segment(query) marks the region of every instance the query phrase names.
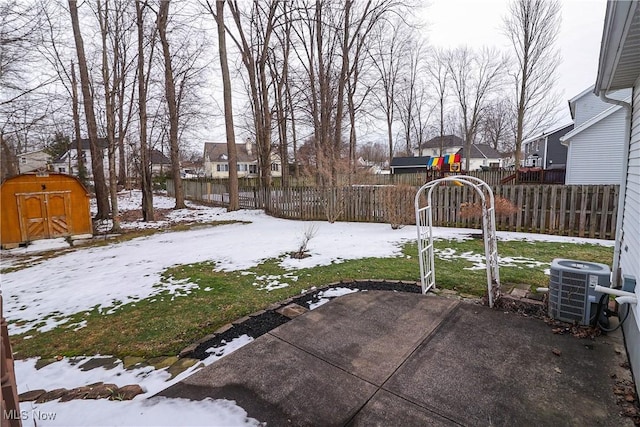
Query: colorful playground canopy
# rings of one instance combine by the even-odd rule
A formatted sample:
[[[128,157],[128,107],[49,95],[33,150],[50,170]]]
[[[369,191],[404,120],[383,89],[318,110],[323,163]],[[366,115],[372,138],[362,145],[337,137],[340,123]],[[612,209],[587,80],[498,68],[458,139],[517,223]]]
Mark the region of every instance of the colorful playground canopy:
[[[442,157],[433,157],[429,159],[427,166],[432,166],[430,167],[436,166],[440,167],[444,164],[449,164],[460,163],[461,159],[460,154],[450,154]]]

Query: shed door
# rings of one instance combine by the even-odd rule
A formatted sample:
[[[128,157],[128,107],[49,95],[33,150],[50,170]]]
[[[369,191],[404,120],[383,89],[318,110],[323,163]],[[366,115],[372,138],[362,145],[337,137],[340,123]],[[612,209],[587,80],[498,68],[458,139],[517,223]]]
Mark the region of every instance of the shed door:
[[[67,219],[67,215],[69,214],[70,202],[70,192],[56,192],[54,193],[47,193],[45,196],[45,202],[47,209],[47,215],[49,231],[49,237],[55,237],[66,236],[70,234]]]
[[[69,235],[69,228],[67,218],[70,208],[70,191],[63,191],[61,192],[33,193],[28,193],[16,194],[18,201],[18,211],[20,218],[22,241],[30,241],[40,239],[64,236]]]

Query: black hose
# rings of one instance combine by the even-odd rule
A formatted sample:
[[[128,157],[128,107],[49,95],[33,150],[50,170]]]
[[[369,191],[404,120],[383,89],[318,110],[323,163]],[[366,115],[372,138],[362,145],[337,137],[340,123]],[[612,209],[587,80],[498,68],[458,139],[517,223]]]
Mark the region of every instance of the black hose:
[[[591,319],[590,320],[590,325],[593,327],[597,326],[601,326],[599,322],[600,316],[602,312],[603,302],[604,304],[604,299],[608,297],[608,294],[603,293],[599,300],[595,316]]]
[[[599,324],[598,325],[602,331],[607,332],[612,332],[616,330],[621,327],[628,317],[629,313],[630,312],[632,308],[628,306],[627,311],[624,317],[619,323],[617,326],[611,329],[608,329]],[[620,310],[621,309],[618,309],[618,315]]]

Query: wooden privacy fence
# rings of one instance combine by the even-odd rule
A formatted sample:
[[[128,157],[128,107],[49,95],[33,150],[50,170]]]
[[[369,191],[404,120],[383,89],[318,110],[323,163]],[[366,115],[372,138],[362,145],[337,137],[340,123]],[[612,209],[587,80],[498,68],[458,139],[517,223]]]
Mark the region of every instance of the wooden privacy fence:
[[[20,410],[16,382],[13,357],[8,332],[6,320],[3,315],[2,302],[2,295],[0,295],[0,369],[1,377],[0,400],[1,403],[0,408],[2,415],[0,426],[5,427],[21,427],[22,414]]]
[[[425,172],[401,174],[381,174],[359,173],[355,175],[339,175],[337,179],[337,186],[358,185],[392,185],[405,184],[415,186],[420,186],[428,181],[442,177],[439,171],[434,170]],[[501,181],[513,175],[514,171],[496,169],[498,170],[476,171],[470,171],[467,175],[479,178],[491,185],[496,185],[501,184]],[[288,187],[316,187],[315,178],[307,176],[301,176],[297,178],[293,176],[288,176]],[[239,186],[245,188],[260,188],[260,179],[256,177],[248,178],[239,178]],[[185,181],[195,181],[208,182],[214,184],[226,185],[227,178],[199,178],[197,179],[190,179]],[[282,178],[272,178],[272,187],[277,188],[282,187]]]
[[[615,238],[619,185],[592,185],[588,186],[572,185],[493,185],[494,196],[506,198],[516,207],[515,213],[505,216],[497,214],[496,223],[498,230],[610,239]],[[404,224],[415,224],[413,199],[418,187],[411,187],[407,192],[407,186],[355,185],[336,188],[300,187],[274,188],[268,191],[252,187],[240,187],[240,207],[248,209],[265,209],[269,214],[284,218],[307,220],[335,220],[361,222],[392,222],[391,215]],[[460,213],[462,203],[478,203],[478,196],[467,186],[443,185],[435,188],[432,197],[434,226],[480,228],[480,218],[463,218]],[[228,191],[226,185],[203,180],[193,181],[183,181],[187,199],[217,204],[223,206],[228,203]],[[168,180],[168,193],[173,194],[173,184]]]

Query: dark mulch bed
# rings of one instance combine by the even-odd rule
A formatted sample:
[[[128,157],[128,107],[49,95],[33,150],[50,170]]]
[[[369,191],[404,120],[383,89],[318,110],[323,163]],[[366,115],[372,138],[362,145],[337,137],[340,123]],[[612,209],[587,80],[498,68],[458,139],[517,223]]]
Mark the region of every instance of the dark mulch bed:
[[[234,339],[246,334],[254,339],[287,322],[291,319],[276,312],[277,308],[266,311],[259,315],[250,317],[242,323],[235,324],[229,329],[199,344],[188,357],[202,360],[217,352],[213,349],[220,348]],[[323,288],[319,288],[282,303],[283,306],[293,303],[309,309],[311,304],[318,302],[322,298],[332,299],[335,297],[324,297],[319,294],[323,291],[335,288],[345,288],[363,290],[378,290],[420,293],[422,289],[414,283],[377,281],[352,281],[333,284]]]

